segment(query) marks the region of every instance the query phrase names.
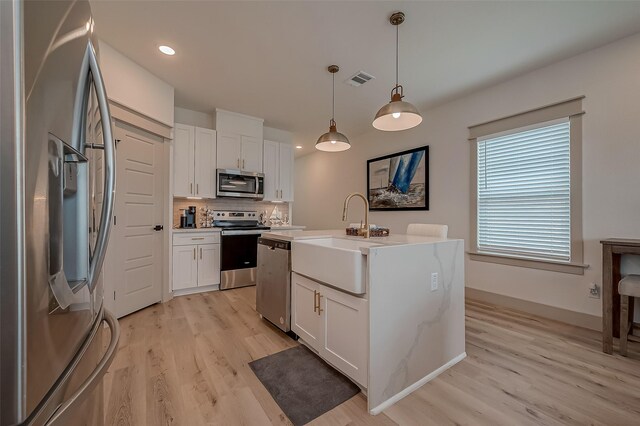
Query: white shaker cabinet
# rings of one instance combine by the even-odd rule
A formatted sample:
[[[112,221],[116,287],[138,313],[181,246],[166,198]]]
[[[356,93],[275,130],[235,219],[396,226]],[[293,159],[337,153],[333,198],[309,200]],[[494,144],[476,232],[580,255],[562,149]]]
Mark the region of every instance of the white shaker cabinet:
[[[261,140],[255,137],[242,135],[233,133],[224,133],[220,132],[218,135],[217,158],[217,164],[219,169],[238,169],[250,172],[262,172],[263,152],[262,154],[263,145]]]
[[[240,169],[241,149],[241,138],[239,134],[233,134],[218,132],[217,151],[217,167],[221,169]]]
[[[293,163],[294,161],[293,148],[290,144],[264,140],[264,159],[263,163],[265,178],[265,201],[282,201],[293,202]]]
[[[198,287],[220,284],[220,244],[206,244],[198,246],[198,270],[197,274],[198,280]]]
[[[176,123],[174,130],[173,170],[174,196],[179,197],[187,197],[192,196],[208,198],[215,198],[216,143],[216,134],[215,130],[185,125]]]
[[[216,188],[216,132],[213,130],[195,127],[194,177],[195,187],[195,196],[210,198],[215,198]]]
[[[195,136],[195,127],[182,125],[176,123],[174,130],[173,170],[174,188],[174,196],[181,197],[192,196],[194,191],[193,184],[194,176]]]
[[[192,232],[175,233],[173,237],[173,260],[172,287],[173,291],[179,290],[194,289],[200,287],[211,286],[220,284],[220,233],[208,231],[200,232],[194,231]]]
[[[262,140],[254,137],[242,135],[241,138],[241,169],[245,171],[254,172],[262,172],[263,146]]]
[[[368,351],[368,300],[329,287],[292,272],[292,330],[302,338],[306,344],[317,351],[319,355],[352,379],[363,386],[367,387]]]
[[[172,289],[175,290],[197,287],[198,280],[197,245],[187,245],[183,246],[173,246],[173,280]]]
[[[292,290],[291,301],[291,316],[292,330],[306,342],[311,347],[319,352],[321,338],[320,337],[320,329],[321,323],[317,307],[317,296],[320,285],[316,282],[294,273],[293,272],[291,284]]]
[[[323,358],[357,382],[366,387],[367,381],[368,347],[368,300],[325,286],[320,285],[319,292],[320,306],[322,310],[321,320],[322,338],[319,352]]]

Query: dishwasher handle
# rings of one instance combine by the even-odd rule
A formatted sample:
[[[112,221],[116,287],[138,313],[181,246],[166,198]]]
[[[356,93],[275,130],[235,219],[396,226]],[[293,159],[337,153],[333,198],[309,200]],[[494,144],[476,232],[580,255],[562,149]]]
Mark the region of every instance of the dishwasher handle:
[[[290,251],[291,249],[291,241],[278,240],[266,238],[258,238],[258,244],[265,246],[270,250],[274,250],[278,249]]]

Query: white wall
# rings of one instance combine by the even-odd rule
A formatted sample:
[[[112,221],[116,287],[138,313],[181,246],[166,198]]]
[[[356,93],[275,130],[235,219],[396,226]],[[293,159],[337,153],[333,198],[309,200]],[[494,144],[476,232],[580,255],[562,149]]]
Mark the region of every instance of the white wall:
[[[265,126],[263,128],[263,136],[265,140],[267,140],[291,144],[293,143],[293,136],[291,132]]]
[[[171,127],[174,123],[174,88],[150,72],[102,41],[99,41],[100,64],[109,99],[130,109]]]
[[[174,112],[174,116],[175,122],[187,125],[200,127],[210,129],[214,129],[214,120],[213,115],[201,112],[178,107],[175,107]]]
[[[640,34],[529,73],[433,109],[423,111],[424,122],[417,128],[397,133],[388,133],[372,130],[364,135],[352,138],[352,148],[347,152],[334,154],[319,152],[296,159],[296,201],[292,207],[296,222],[311,229],[342,228],[341,209],[346,194],[355,191],[366,192],[366,160],[421,145],[430,145],[430,212],[371,212],[371,223],[389,226],[394,233],[403,233],[409,222],[448,223],[450,236],[469,240],[470,204],[470,145],[468,141],[468,126],[582,95],[586,96],[583,106],[586,112],[583,121],[583,227],[585,262],[591,266],[583,276],[507,266],[466,260],[466,283],[469,287],[588,314],[601,316],[601,300],[588,298],[587,286],[591,282],[601,283],[601,239],[612,237],[640,238],[640,145],[638,123],[640,119]],[[359,221],[363,210],[353,202],[349,221]],[[627,270],[640,270],[640,261],[629,260],[624,263]],[[372,105],[372,118],[378,105]]]

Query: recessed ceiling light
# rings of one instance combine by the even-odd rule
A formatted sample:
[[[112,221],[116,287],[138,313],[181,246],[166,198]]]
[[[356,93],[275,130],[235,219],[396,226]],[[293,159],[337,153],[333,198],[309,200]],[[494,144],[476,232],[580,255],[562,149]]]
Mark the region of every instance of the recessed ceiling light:
[[[165,45],[161,45],[160,47],[159,45],[159,50],[163,53],[167,55],[171,56],[175,54],[175,50],[174,49],[170,47]]]
[[[301,149],[304,147],[300,145],[298,145],[297,144],[296,149]]]

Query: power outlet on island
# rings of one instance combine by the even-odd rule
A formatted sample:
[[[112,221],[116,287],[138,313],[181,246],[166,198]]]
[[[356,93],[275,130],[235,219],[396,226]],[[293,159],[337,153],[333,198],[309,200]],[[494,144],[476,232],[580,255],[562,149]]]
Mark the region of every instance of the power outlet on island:
[[[435,272],[431,274],[431,291],[436,291],[438,288],[438,274],[439,273]]]
[[[590,283],[589,288],[588,286],[589,296],[591,298],[600,299],[600,295],[601,291],[600,290],[600,286],[596,283]]]

